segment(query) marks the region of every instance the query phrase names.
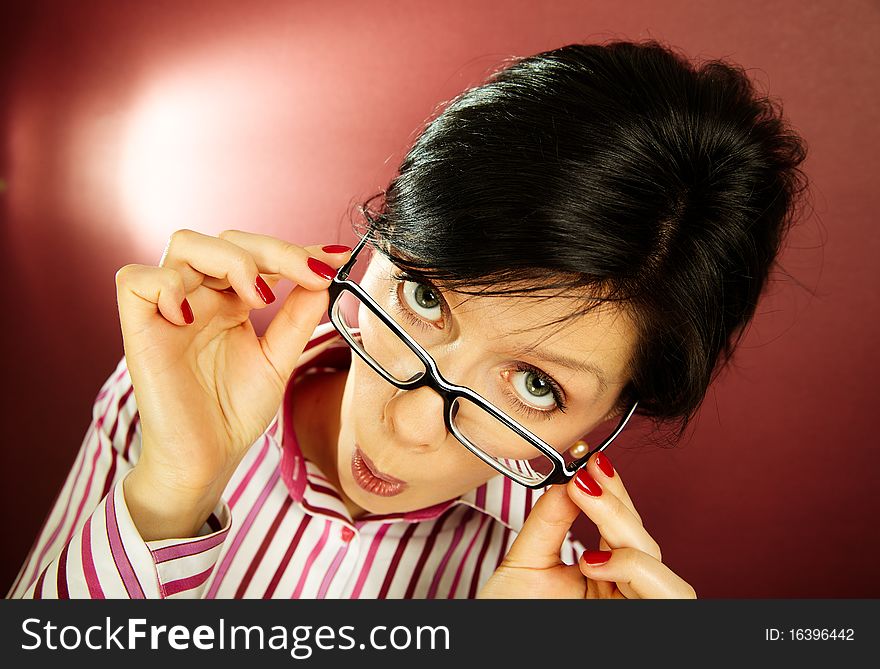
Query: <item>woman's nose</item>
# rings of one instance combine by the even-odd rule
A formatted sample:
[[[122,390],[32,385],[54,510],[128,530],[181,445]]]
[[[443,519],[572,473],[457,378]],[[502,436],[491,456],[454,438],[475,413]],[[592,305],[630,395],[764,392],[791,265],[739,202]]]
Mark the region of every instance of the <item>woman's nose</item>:
[[[389,429],[394,436],[395,441],[399,446],[419,451],[430,451],[439,448],[448,437],[443,413],[444,409],[443,398],[429,387],[424,386],[413,390],[400,390],[386,403],[384,413]]]

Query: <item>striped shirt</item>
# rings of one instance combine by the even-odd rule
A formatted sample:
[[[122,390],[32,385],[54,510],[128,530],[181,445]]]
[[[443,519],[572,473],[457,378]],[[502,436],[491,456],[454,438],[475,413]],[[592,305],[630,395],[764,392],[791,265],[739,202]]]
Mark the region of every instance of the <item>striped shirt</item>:
[[[137,460],[141,446],[139,417],[124,356],[98,393],[93,409],[93,418],[72,469],[7,597],[27,598],[473,598],[503,559],[542,489],[530,490],[499,474],[469,493],[433,506],[404,513],[366,515],[353,521],[336,489],[313,463],[303,457],[292,429],[292,387],[307,374],[349,369],[352,351],[329,322],[317,326],[288,383],[280,409],[264,433],[253,444],[232,477],[218,506],[195,537],[143,542],[130,517],[123,494],[122,482]],[[574,565],[584,547],[569,534],[561,549],[561,560]]]

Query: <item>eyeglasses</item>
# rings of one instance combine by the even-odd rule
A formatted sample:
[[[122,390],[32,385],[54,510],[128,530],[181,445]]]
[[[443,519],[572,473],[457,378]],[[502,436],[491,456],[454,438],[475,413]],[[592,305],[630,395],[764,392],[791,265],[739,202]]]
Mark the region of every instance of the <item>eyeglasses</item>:
[[[412,390],[428,386],[443,398],[443,415],[446,427],[470,452],[507,477],[529,488],[537,488],[568,481],[594,453],[604,450],[621,432],[638,406],[637,401],[632,404],[610,436],[598,446],[584,454],[575,455],[562,444],[555,448],[550,442],[558,440],[558,429],[552,420],[544,420],[540,417],[528,419],[536,425],[530,431],[485,397],[470,388],[452,383],[441,374],[436,362],[416,338],[425,339],[431,336],[416,323],[419,317],[415,314],[400,318],[404,326],[393,317],[366,291],[349,277],[360,253],[370,237],[364,236],[353,250],[349,261],[339,269],[329,288],[330,300],[328,314],[333,325],[359,357],[387,381],[399,389]],[[499,393],[491,387],[483,392],[493,396]]]

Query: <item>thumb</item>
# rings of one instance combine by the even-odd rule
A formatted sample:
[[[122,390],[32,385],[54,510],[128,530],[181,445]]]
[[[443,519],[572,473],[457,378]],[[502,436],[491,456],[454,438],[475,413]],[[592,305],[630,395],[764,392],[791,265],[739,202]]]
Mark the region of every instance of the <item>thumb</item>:
[[[264,355],[284,381],[289,378],[306,345],[329,306],[329,293],[327,289],[319,290],[312,290],[297,284],[290,292],[281,308],[269,324],[261,340]]]
[[[553,485],[543,493],[532,508],[519,534],[505,557],[505,561],[509,566],[539,569],[552,567],[561,563],[560,552],[568,531],[581,510],[571,499],[567,493],[565,485]]]

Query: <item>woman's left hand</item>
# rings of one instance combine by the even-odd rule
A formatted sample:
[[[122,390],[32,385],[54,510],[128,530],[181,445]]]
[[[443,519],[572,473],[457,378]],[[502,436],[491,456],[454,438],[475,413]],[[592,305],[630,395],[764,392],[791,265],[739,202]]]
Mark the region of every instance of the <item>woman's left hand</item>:
[[[503,561],[478,594],[478,598],[696,598],[695,589],[663,563],[659,546],[646,530],[618,474],[613,468],[608,457],[599,452],[565,485],[552,485],[535,503],[520,532]],[[567,565],[560,560],[560,552],[568,531],[581,510],[595,523],[600,532],[599,551],[585,551],[576,565]]]

